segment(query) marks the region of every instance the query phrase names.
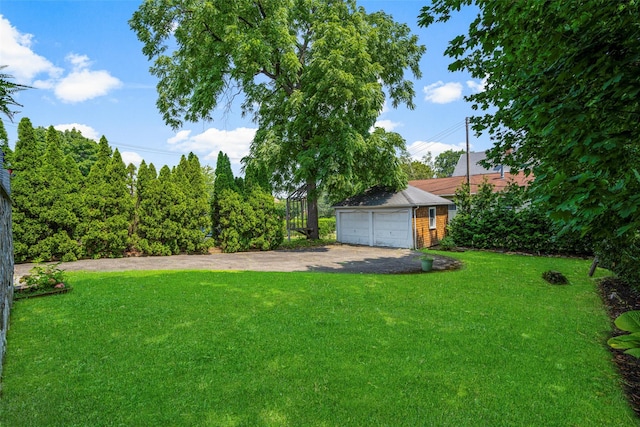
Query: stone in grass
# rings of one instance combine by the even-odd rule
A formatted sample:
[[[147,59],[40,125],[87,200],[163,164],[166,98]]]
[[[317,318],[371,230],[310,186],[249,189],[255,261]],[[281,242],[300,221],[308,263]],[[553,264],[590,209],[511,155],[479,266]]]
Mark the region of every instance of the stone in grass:
[[[549,270],[551,271],[545,271],[542,275],[543,279],[549,283],[551,284],[560,285],[564,285],[569,283],[568,280],[561,272],[555,271]]]

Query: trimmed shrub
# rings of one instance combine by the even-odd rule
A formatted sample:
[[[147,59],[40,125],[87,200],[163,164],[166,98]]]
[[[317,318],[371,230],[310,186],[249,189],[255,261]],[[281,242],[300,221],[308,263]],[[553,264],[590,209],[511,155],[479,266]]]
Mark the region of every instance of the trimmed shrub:
[[[503,192],[494,193],[492,185],[485,181],[479,188],[477,194],[470,196],[466,184],[456,191],[457,214],[450,222],[448,228],[448,236],[459,246],[481,249],[494,249],[543,254],[558,253],[576,255],[588,255],[593,253],[593,246],[590,239],[573,233],[564,232],[547,216],[547,209],[530,201],[525,189],[511,183]]]
[[[246,201],[239,193],[232,190],[226,190],[221,193],[217,202],[220,216],[219,223],[219,244],[224,253],[252,250],[269,250],[277,248],[284,239],[284,232],[283,219],[276,207],[272,196],[256,187],[250,191]]]
[[[330,237],[334,235],[336,231],[336,217],[331,217],[327,218],[319,218],[319,238],[326,238]]]

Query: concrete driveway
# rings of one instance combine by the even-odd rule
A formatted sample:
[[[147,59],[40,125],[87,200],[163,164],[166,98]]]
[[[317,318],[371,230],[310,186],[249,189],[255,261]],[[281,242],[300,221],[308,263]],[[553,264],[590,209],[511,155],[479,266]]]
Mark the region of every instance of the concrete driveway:
[[[91,259],[62,263],[60,267],[66,271],[116,271],[139,270],[236,270],[288,272],[295,271],[309,271],[347,273],[373,273],[382,274],[405,273],[416,273],[421,271],[420,252],[407,249],[386,248],[335,244],[326,246],[296,250],[280,250],[264,252],[247,252],[228,254],[221,253],[202,255],[178,255],[170,256]],[[450,269],[452,260],[445,257],[435,257],[434,270]],[[16,278],[28,273],[34,264],[15,264],[14,274]]]

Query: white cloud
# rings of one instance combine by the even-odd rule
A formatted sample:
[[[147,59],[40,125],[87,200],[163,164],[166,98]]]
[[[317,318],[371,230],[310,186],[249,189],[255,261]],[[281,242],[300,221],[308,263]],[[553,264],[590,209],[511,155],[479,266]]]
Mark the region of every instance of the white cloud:
[[[33,52],[34,38],[32,34],[22,33],[0,14],[0,65],[8,65],[3,71],[13,77],[17,83],[31,85],[36,88],[48,90],[53,90],[58,99],[66,103],[77,103],[105,95],[112,90],[122,86],[122,82],[105,70],[99,70],[95,71],[90,69],[91,63],[87,55],[70,54],[65,58],[72,68],[65,76],[65,70],[56,66],[46,58]]]
[[[78,131],[85,137],[93,140],[98,142],[100,138],[100,134],[96,130],[90,126],[82,124],[76,123],[72,123],[70,124],[59,124],[54,126],[55,129],[60,131],[71,130],[75,128]]]
[[[62,69],[56,67],[47,59],[33,52],[32,47],[34,38],[32,34],[22,34],[6,19],[0,15],[0,45],[0,65],[7,65],[7,67],[2,71],[14,77],[16,83],[25,84],[32,84],[35,77],[41,74],[46,74],[51,78],[58,78],[62,73]]]
[[[248,154],[250,145],[254,138],[257,129],[242,127],[229,131],[210,128],[199,134],[191,135],[191,131],[187,130],[181,130],[173,137],[167,140],[174,150],[185,153],[191,152],[205,154],[205,159],[215,161],[219,151],[226,153],[229,157],[232,164],[239,165],[240,160]]]
[[[407,150],[411,155],[412,158],[416,160],[421,160],[430,151],[433,159],[443,152],[449,150],[459,151],[460,150],[466,149],[466,142],[461,142],[457,144],[450,144],[434,141],[430,142],[420,141],[416,141],[407,145]]]
[[[401,123],[390,121],[392,120],[377,120],[371,130],[372,132],[374,127],[379,127],[385,129],[385,131],[390,132],[394,130],[396,128],[403,125]]]
[[[191,132],[191,130],[181,130],[173,137],[168,139],[167,141],[169,144],[173,144],[187,140]]]
[[[479,82],[471,80],[467,81],[466,83],[469,88],[474,92],[479,93],[477,92],[482,92],[485,90],[487,81],[487,77],[486,77]]]
[[[462,93],[463,85],[457,82],[453,82],[445,83],[441,81],[423,87],[423,91],[425,94],[425,100],[438,104],[444,104],[452,102],[462,98]]]
[[[137,167],[139,166],[143,159],[138,153],[127,151],[125,151],[120,153],[123,161],[125,165],[130,165],[128,164],[132,163]]]
[[[54,92],[59,99],[67,103],[74,103],[81,102],[101,96],[104,96],[112,90],[122,86],[122,82],[118,79],[110,75],[108,71],[104,70],[93,71],[89,69],[91,64],[88,57],[84,55],[70,54],[65,58],[73,66],[73,71],[63,78],[56,82]]]

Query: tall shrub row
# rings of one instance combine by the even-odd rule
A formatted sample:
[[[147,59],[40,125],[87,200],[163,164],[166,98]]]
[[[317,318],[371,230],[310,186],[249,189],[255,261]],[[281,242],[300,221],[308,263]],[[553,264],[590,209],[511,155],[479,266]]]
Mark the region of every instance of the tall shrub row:
[[[146,254],[166,254],[204,252],[211,245],[206,236],[210,228],[209,202],[201,166],[195,155],[183,156],[179,164],[171,170],[165,166],[157,177],[154,167],[143,162],[137,174],[133,165],[125,166],[117,149],[112,151],[106,138],[102,137],[99,144],[85,138],[74,151],[73,144],[81,138],[77,132],[60,133],[51,127],[45,131],[33,128],[28,118],[23,118],[19,124],[15,151],[9,154],[9,162],[12,172],[13,224],[15,258],[17,262],[58,260],[69,261],[84,257],[120,257],[131,251]]]
[[[494,193],[492,185],[485,181],[474,195],[469,195],[469,187],[465,184],[456,191],[457,214],[449,223],[448,236],[459,246],[481,249],[493,249],[533,253],[589,255],[594,251],[590,238],[571,233],[565,233],[548,217],[546,208],[530,201],[526,189],[511,183],[504,191]]]
[[[220,151],[216,168],[216,180],[212,205],[212,233],[218,246],[225,252],[233,252],[253,250],[269,250],[277,248],[284,241],[284,231],[283,216],[281,210],[276,207],[274,199],[268,190],[264,188],[264,179],[251,173],[251,169],[247,170],[246,180],[234,178],[230,166],[229,158]]]

